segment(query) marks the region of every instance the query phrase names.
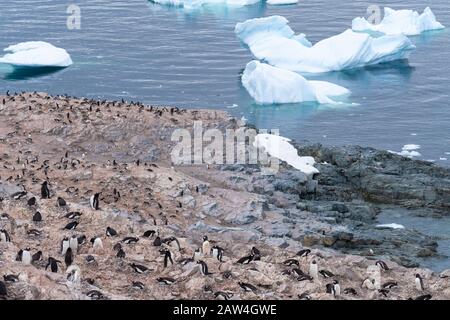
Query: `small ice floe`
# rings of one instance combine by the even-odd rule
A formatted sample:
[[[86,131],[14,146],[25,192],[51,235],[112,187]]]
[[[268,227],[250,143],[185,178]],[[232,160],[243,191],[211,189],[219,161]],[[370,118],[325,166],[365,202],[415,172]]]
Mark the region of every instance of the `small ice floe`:
[[[403,225],[395,223],[391,223],[389,224],[382,224],[376,225],[376,228],[383,229],[405,229],[405,227]]]
[[[3,50],[8,53],[1,58],[0,59],[0,63],[9,64],[16,67],[67,67],[73,64],[70,56],[65,49],[56,47],[49,43],[40,41],[33,41],[31,42],[25,42],[10,46]]]
[[[445,152],[446,155],[450,155],[450,152]]]
[[[261,0],[149,0],[152,2],[158,4],[170,6],[189,8],[197,8],[202,6],[211,4],[212,5],[222,5],[239,7],[243,6],[252,5],[261,2]]]
[[[417,136],[417,133],[412,133],[409,135],[413,136]]]
[[[237,108],[238,106],[238,104],[233,104],[228,106],[225,108],[234,109],[232,108]]]
[[[304,34],[296,35],[288,25],[288,20],[281,16],[272,16],[268,17],[251,19],[236,25],[235,34],[250,50],[257,59],[279,68],[305,73],[320,73],[357,68],[402,59],[407,59],[415,47],[405,35],[389,35],[378,37],[373,37],[367,33],[355,32],[349,29],[340,34],[320,41],[313,45],[306,38]]]
[[[267,4],[274,5],[287,5],[294,4],[298,3],[299,0],[266,0]]]
[[[421,157],[422,156],[420,152],[416,151],[418,150],[422,147],[420,145],[412,144],[408,144],[403,146],[402,151],[399,152],[388,150],[388,152],[406,157],[411,158],[417,157]]]
[[[355,31],[367,31],[380,32],[389,35],[402,34],[408,36],[418,35],[425,31],[437,30],[445,28],[441,23],[437,21],[435,16],[429,7],[426,8],[422,14],[420,14],[416,11],[410,10],[394,10],[385,6],[384,10],[385,12],[384,17],[379,24],[375,24],[368,22],[365,18],[361,17],[355,18],[352,22],[352,29]]]
[[[446,161],[449,159],[445,157],[440,157],[439,160],[442,161]]]
[[[256,60],[253,60],[247,64],[241,80],[243,85],[249,93],[258,104],[297,103],[308,101],[315,101],[319,103],[334,104],[339,104],[334,98],[345,98],[349,96],[351,92],[346,88],[324,81],[309,81],[299,74],[294,72],[274,67]]]
[[[308,175],[319,173],[319,170],[314,167],[315,161],[313,157],[307,156],[300,157],[297,150],[290,142],[290,139],[280,136],[269,134],[257,134],[254,141],[253,145],[257,148],[263,148],[271,156],[279,159],[286,162],[293,167],[298,170]]]

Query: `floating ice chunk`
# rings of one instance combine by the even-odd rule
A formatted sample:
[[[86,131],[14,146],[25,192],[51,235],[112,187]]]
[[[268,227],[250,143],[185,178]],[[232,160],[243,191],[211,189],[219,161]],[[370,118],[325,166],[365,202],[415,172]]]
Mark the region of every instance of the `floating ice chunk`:
[[[25,42],[10,46],[3,50],[8,53],[1,58],[0,59],[0,63],[4,63],[20,67],[68,67],[73,63],[69,54],[64,49],[56,47],[49,43],[40,41],[33,41],[31,42]]]
[[[253,145],[257,148],[263,148],[271,156],[279,159],[286,162],[293,167],[298,170],[308,175],[311,175],[320,172],[313,166],[315,163],[315,159],[309,156],[299,157],[297,149],[293,145],[289,143],[291,140],[287,138],[280,136],[269,134],[257,134],[254,141]]]
[[[440,157],[440,159],[438,160],[442,161],[446,161],[449,159],[445,157]]]
[[[235,32],[238,38],[248,46],[254,56],[259,60],[263,60],[269,64],[277,67],[294,71],[308,73],[317,73],[356,68],[395,60],[408,58],[411,52],[415,47],[405,35],[388,35],[375,38],[366,33],[358,33],[349,29],[338,35],[322,40],[311,47],[304,36],[296,36],[288,24],[288,20],[280,16],[272,16],[270,17],[251,19],[236,25]]]
[[[398,152],[393,151],[389,150],[387,151],[389,152],[406,157],[411,158],[423,156],[416,150],[418,150],[422,147],[420,145],[412,144],[407,144],[402,147],[402,151]]]
[[[257,103],[262,104],[287,103],[297,103],[307,101],[315,101],[322,103],[336,104],[337,102],[331,99],[338,97],[344,98],[350,95],[350,91],[343,87],[328,82],[320,81],[309,81],[300,75],[294,72],[274,67],[256,60],[253,60],[247,64],[242,77],[242,84]]]
[[[294,4],[298,3],[299,0],[267,0],[267,4],[274,5],[285,5]]]
[[[369,22],[364,18],[360,17],[356,18],[352,21],[352,29],[355,31],[370,31],[379,32],[390,35],[397,34],[401,34],[409,36],[418,35],[425,31],[442,29],[445,28],[441,23],[437,21],[435,16],[429,7],[426,8],[423,13],[419,15],[418,11],[408,10],[394,10],[385,6],[385,14],[383,20],[378,24],[373,24]]]
[[[196,8],[200,7],[204,5],[217,5],[238,6],[236,7],[243,6],[252,5],[261,1],[262,0],[149,0],[154,3],[159,4],[179,7],[190,8]]]
[[[389,223],[391,224],[380,224],[376,226],[376,228],[380,228],[393,229],[405,229],[405,227],[403,225],[394,223]]]

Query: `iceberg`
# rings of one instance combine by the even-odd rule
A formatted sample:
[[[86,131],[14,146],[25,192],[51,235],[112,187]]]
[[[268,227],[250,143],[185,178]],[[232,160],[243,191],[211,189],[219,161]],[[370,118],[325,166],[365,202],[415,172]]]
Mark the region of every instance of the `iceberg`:
[[[403,146],[401,151],[399,152],[388,150],[388,152],[409,158],[420,157],[422,156],[420,152],[416,151],[418,150],[422,147],[420,145],[412,144],[408,144]]]
[[[70,56],[64,49],[56,47],[49,43],[40,41],[33,41],[31,42],[25,42],[10,46],[3,50],[8,53],[1,58],[0,59],[0,63],[3,63],[18,67],[67,67],[73,64]]]
[[[337,102],[331,99],[334,97],[346,97],[350,95],[350,91],[343,87],[324,81],[309,81],[297,73],[288,70],[280,69],[258,61],[254,60],[247,64],[242,77],[242,84],[257,103],[262,104],[287,103],[296,103],[308,101],[315,101],[322,103],[336,104]]]
[[[368,22],[365,18],[361,17],[355,18],[352,22],[352,29],[355,31],[360,31],[365,32],[370,31],[383,33],[388,35],[401,34],[408,36],[418,35],[425,31],[437,30],[445,28],[441,23],[437,21],[435,16],[429,7],[426,8],[422,14],[420,14],[416,11],[410,10],[394,10],[388,7],[384,7],[385,15],[380,24],[375,24]]]
[[[293,71],[305,73],[319,73],[357,68],[400,59],[407,59],[415,47],[405,35],[387,35],[376,38],[366,33],[358,33],[349,29],[338,35],[323,40],[313,45],[307,40],[304,34],[296,35],[288,25],[288,19],[279,16],[251,19],[236,25],[235,32],[238,38],[247,45],[252,53],[256,58],[276,67]]]
[[[394,223],[389,223],[391,224],[380,224],[376,226],[376,228],[385,229],[405,229],[405,227],[403,225]]]
[[[274,5],[287,5],[294,4],[298,3],[299,0],[267,0],[267,4]]]
[[[254,147],[258,148],[262,148],[271,156],[279,159],[286,162],[293,167],[298,170],[308,175],[319,173],[318,169],[314,167],[315,161],[313,157],[307,156],[299,157],[297,149],[293,145],[289,143],[291,140],[287,138],[281,136],[269,134],[257,134],[253,143]]]
[[[233,6],[237,7],[242,6],[252,5],[260,2],[262,0],[149,0],[152,2],[158,4],[172,6],[188,8],[193,8],[200,7],[204,5],[222,5]]]

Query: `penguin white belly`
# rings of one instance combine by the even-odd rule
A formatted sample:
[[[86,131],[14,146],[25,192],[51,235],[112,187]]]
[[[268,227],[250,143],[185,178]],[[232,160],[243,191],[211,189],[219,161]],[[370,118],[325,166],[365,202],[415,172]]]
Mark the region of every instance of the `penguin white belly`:
[[[73,250],[71,251],[76,254],[78,249],[78,239],[76,238],[71,238],[69,243],[69,247]]]
[[[422,284],[419,278],[416,278],[415,281],[416,286],[417,290],[421,291],[423,290],[422,285]]]
[[[22,263],[26,265],[32,264],[31,263],[32,259],[31,255],[29,251],[23,251],[22,256]]]
[[[3,232],[1,233],[0,234],[0,242],[7,242],[6,236]]]
[[[340,286],[339,284],[335,284],[334,286],[335,296],[339,296],[341,293]]]
[[[318,268],[317,264],[311,264],[310,266],[309,273],[312,278],[317,279],[318,279]]]
[[[218,258],[219,251],[217,250],[219,249],[213,249],[212,253],[213,257]]]
[[[70,245],[69,246],[69,241],[63,241],[62,246],[62,250],[61,254],[64,255],[66,254],[66,252]]]
[[[200,251],[195,251],[194,254],[194,260],[196,261],[200,259],[201,258],[201,254]]]
[[[202,247],[202,251],[204,256],[209,255],[211,249],[210,242],[208,241],[204,241]]]
[[[103,247],[102,240],[99,238],[97,238],[94,240],[93,247],[96,250],[102,249]]]

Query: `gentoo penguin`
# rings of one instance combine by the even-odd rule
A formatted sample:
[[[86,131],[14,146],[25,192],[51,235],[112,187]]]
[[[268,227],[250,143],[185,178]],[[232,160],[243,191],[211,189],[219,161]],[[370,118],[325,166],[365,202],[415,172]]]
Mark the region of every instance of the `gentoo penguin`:
[[[303,293],[299,295],[298,296],[299,300],[311,300],[311,297],[308,291],[307,291]]]
[[[70,212],[66,214],[65,217],[66,218],[67,218],[71,220],[81,217],[82,213],[78,212]]]
[[[300,265],[298,261],[294,259],[288,259],[284,261],[283,264],[287,266],[291,266],[294,265],[298,266]]]
[[[257,288],[251,284],[242,282],[238,282],[238,285],[246,292],[256,292],[257,290]]]
[[[158,236],[154,239],[153,244],[153,246],[161,246],[162,244],[161,238]]]
[[[2,281],[0,281],[0,297],[2,297],[3,298],[7,296],[7,291],[5,283]]]
[[[309,270],[309,274],[313,279],[317,280],[318,278],[318,266],[316,261],[314,260],[310,263]]]
[[[169,260],[172,266],[173,264],[172,256],[170,251],[166,249],[161,249],[160,252],[160,254],[164,256],[164,267],[165,269],[168,265]]]
[[[36,204],[36,197],[32,196],[34,197],[31,197],[30,200],[29,198],[27,202],[28,206],[35,206]]]
[[[122,259],[123,259],[127,256],[126,255],[125,251],[121,248],[117,251],[116,257]]]
[[[398,283],[394,281],[389,281],[385,283],[382,286],[382,288],[387,289],[391,289],[398,286]]]
[[[105,298],[105,297],[100,291],[96,290],[92,290],[88,292],[87,291],[86,296],[87,296],[93,300],[101,300]]]
[[[76,235],[72,235],[72,236],[69,240],[69,246],[72,250],[73,254],[77,254],[78,250],[78,245],[79,245],[77,236]]]
[[[149,238],[153,237],[156,233],[155,230],[148,230],[144,232],[143,237]]]
[[[27,192],[25,191],[21,191],[17,192],[11,195],[11,197],[15,200],[19,200],[26,196],[27,194]]]
[[[138,242],[139,240],[139,238],[135,237],[125,237],[121,242],[125,244],[134,244]]]
[[[133,281],[132,284],[132,288],[139,290],[143,290],[145,289],[145,285],[142,282],[138,281]]]
[[[374,290],[376,289],[375,280],[376,279],[372,279],[368,278],[364,280],[362,284],[362,287],[364,287],[370,290]]]
[[[8,232],[4,229],[1,229],[0,232],[0,242],[10,242],[11,240],[11,239]]]
[[[131,263],[130,265],[136,273],[142,274],[147,272],[149,269],[146,267],[142,265],[134,264],[136,263]]]
[[[391,290],[387,289],[383,288],[384,289],[378,289],[378,292],[385,297],[388,297],[388,295],[390,291]]]
[[[251,255],[253,255],[253,261],[260,261],[261,259],[261,254],[260,250],[255,247],[252,247],[251,251]]]
[[[380,260],[376,262],[375,265],[379,267],[381,270],[388,271],[389,269],[389,268],[385,262]]]
[[[50,197],[50,192],[48,186],[48,182],[46,181],[44,181],[41,186],[41,198],[44,199],[49,199]]]
[[[77,226],[80,223],[77,221],[73,221],[69,223],[64,227],[64,229],[69,230],[74,230]]]
[[[63,198],[59,197],[57,199],[57,203],[58,207],[65,207],[67,204],[65,200]]]
[[[93,210],[99,210],[99,199],[100,193],[95,193],[95,194],[91,196],[90,201],[90,205]]]
[[[335,280],[332,282],[333,286],[333,293],[334,297],[339,296],[341,293],[341,289],[338,281],[336,280]]]
[[[11,274],[7,274],[9,275],[3,275],[3,278],[5,282],[18,282],[19,280],[19,276],[17,275]]]
[[[89,256],[86,256],[85,261],[86,259],[87,264],[95,264],[96,262],[95,257],[91,255],[87,255]]]
[[[303,249],[299,251],[296,255],[302,257],[307,257],[311,252],[311,250],[309,249]]]
[[[212,256],[216,258],[219,262],[222,262],[223,253],[224,249],[216,245],[214,246],[213,246],[211,250],[212,250]]]
[[[431,300],[432,296],[433,295],[427,294],[426,295],[422,295],[418,297],[417,297],[413,300]]]
[[[168,277],[160,277],[156,279],[157,281],[158,282],[165,285],[170,285],[174,283],[175,283],[176,280],[172,278]]]
[[[222,291],[218,291],[214,293],[214,298],[218,300],[229,300],[233,295],[234,294],[230,294]]]
[[[42,251],[40,251],[36,252],[36,253],[32,255],[32,263],[42,260]]]
[[[201,269],[200,268],[202,275],[210,275],[211,273],[209,272],[207,264],[203,261],[202,260],[198,260],[197,263],[198,264],[200,265]]]
[[[202,249],[198,248],[194,251],[193,258],[193,260],[196,261],[202,258],[202,255],[201,250]]]
[[[100,237],[93,237],[93,239],[92,237],[90,241],[92,244],[94,249],[96,250],[103,249],[103,245],[102,241]]]
[[[35,211],[37,212],[33,215],[32,220],[34,222],[41,222],[42,220],[42,216],[40,212],[39,211]]]
[[[31,264],[32,260],[30,249],[31,248],[27,248],[23,250],[20,250],[18,254],[18,256],[20,257],[20,261],[24,264],[27,265]]]
[[[71,265],[67,268],[66,273],[67,277],[66,277],[68,282],[74,284],[79,284],[81,281],[81,272],[80,268],[76,265]]]
[[[207,236],[203,236],[202,251],[203,255],[205,256],[210,254],[211,246],[211,245],[209,241]]]
[[[189,258],[183,258],[178,261],[179,264],[183,266],[184,266],[195,261],[194,258],[187,257]]]
[[[68,237],[64,237],[64,238],[61,243],[61,254],[64,255],[65,255],[65,254],[67,250],[70,246],[70,241]]]
[[[353,288],[347,288],[345,289],[344,290],[344,294],[349,295],[357,295],[357,291]]]
[[[64,260],[67,268],[68,267],[73,263],[73,253],[71,248],[69,247],[66,252],[65,256],[65,260]]]
[[[120,250],[121,248],[122,250],[122,246],[120,242],[116,243],[113,247],[113,250],[116,251]]]
[[[118,235],[117,231],[112,228],[108,226],[106,230],[106,235],[109,237],[113,237]]]
[[[327,270],[320,270],[319,273],[325,278],[329,278],[334,277],[334,274],[331,272]]]
[[[422,291],[424,290],[424,286],[422,276],[421,278],[420,274],[416,274],[415,277],[415,285],[417,290]]]
[[[305,273],[299,268],[293,268],[291,272],[297,274],[295,275],[300,276],[305,275]]]
[[[84,235],[79,236],[77,237],[78,243],[79,246],[84,244],[86,241],[86,236]]]
[[[237,263],[242,264],[248,264],[252,261],[254,260],[254,256],[253,254],[249,254],[251,255],[240,258],[237,262]]]
[[[171,246],[173,242],[174,243],[176,244],[179,251],[181,250],[181,247],[179,242],[178,239],[172,236],[173,237],[169,237],[162,240],[163,243],[165,243],[170,246]]]
[[[49,257],[48,260],[48,262],[45,268],[46,271],[49,266],[50,266],[50,268],[53,273],[57,273],[58,271],[58,263],[62,263],[60,261],[55,259],[51,257]]]

